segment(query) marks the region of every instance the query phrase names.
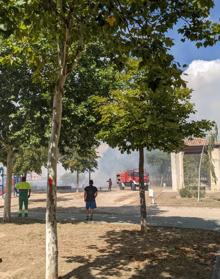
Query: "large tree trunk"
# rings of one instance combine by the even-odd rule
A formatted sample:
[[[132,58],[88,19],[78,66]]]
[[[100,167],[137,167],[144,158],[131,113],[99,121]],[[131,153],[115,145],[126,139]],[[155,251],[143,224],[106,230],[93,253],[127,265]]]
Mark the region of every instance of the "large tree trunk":
[[[145,194],[144,177],[144,150],[145,149],[141,148],[139,150],[139,187],[140,205],[141,223],[141,232],[146,232],[147,230],[147,218],[146,220],[147,215],[146,204]]]
[[[11,199],[12,185],[12,181],[13,163],[13,153],[12,148],[8,148],[7,151],[7,175],[6,186],[6,190],[4,204],[4,213],[3,220],[6,222],[10,222],[11,218]]]

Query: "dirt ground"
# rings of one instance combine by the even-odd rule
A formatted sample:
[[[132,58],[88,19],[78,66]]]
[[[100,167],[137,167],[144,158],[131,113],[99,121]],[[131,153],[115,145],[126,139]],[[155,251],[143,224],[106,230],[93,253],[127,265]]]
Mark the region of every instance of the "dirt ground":
[[[141,235],[137,224],[117,223],[92,221],[94,222],[63,220],[58,223],[59,255],[59,279],[93,279],[97,278],[104,279],[120,278],[129,279],[162,279],[166,278],[181,279],[205,279],[210,278],[213,266],[220,244],[219,232],[200,230],[151,227],[145,236]],[[45,228],[44,221],[39,219],[19,219],[14,216],[12,222],[8,224],[0,223],[0,260],[0,279],[39,279],[44,278],[45,260]],[[123,206],[135,206],[139,204],[138,192],[115,190],[111,192],[100,192],[97,201],[100,208],[96,214],[106,214],[113,210],[123,210]],[[58,195],[58,212],[66,211],[84,213],[83,193],[64,193]],[[175,205],[177,200],[186,206],[189,201],[179,199],[175,193],[166,193],[157,191],[157,203]],[[30,202],[30,211],[37,212],[44,212],[46,195],[33,193]],[[203,202],[203,206],[210,204],[213,199],[215,207],[220,207],[218,194]],[[12,198],[12,213],[17,212],[17,198]],[[0,214],[3,209],[3,200],[0,198]]]
[[[141,235],[139,231],[139,226],[127,224],[116,224],[89,222],[91,223],[80,222],[82,223],[58,223],[59,247],[59,271],[60,279],[74,278],[85,279],[104,278],[155,279],[171,278],[176,279],[205,279],[210,278],[214,261],[220,242],[219,234],[215,232],[184,229],[171,229],[150,227],[146,236]],[[44,278],[45,254],[44,248],[45,236],[45,226],[41,223],[36,223],[33,219],[20,222],[17,221],[12,224],[0,224],[0,234],[1,246],[0,253],[2,260],[0,264],[0,278],[5,279],[26,279],[30,278],[35,279],[39,279]]]
[[[169,190],[155,187],[154,190],[155,196],[155,200],[156,204],[160,206],[191,207],[201,207],[220,208],[220,192],[208,192],[205,197],[198,202],[196,198],[181,198],[178,193],[170,191]],[[124,190],[120,190],[116,188],[111,192],[105,191],[99,191],[99,194],[97,198],[97,202],[99,207],[114,208],[125,206],[139,206],[139,195],[138,191],[132,191],[128,189]],[[58,193],[58,207],[60,210],[69,208],[73,208],[78,210],[83,208],[83,213],[84,211],[83,192],[77,193]],[[29,204],[31,209],[38,209],[45,208],[46,202],[46,193],[32,193]],[[12,197],[12,211],[16,211],[19,209],[17,207],[18,203],[17,198]],[[146,199],[147,205],[150,205],[152,200],[148,197],[148,192],[146,192]],[[0,212],[3,205],[3,199],[0,198]]]

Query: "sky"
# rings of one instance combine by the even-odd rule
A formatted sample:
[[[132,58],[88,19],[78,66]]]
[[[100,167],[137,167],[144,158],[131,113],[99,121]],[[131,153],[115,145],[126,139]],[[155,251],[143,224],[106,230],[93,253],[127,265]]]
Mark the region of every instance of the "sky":
[[[182,64],[186,64],[188,65],[194,60],[214,60],[220,58],[220,43],[219,43],[212,47],[205,47],[207,48],[202,47],[198,49],[196,47],[194,42],[187,41],[183,43],[180,39],[181,39],[181,35],[180,35],[175,31],[177,30],[173,30],[170,34],[174,39],[175,43],[176,44],[172,47],[171,52],[174,56],[176,61]],[[210,19],[217,22],[220,17],[220,0],[215,0],[215,5],[210,14]]]

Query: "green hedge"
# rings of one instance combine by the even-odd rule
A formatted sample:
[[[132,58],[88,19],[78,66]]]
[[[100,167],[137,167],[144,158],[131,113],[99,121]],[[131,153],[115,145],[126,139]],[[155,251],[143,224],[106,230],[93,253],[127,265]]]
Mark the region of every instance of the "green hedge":
[[[198,194],[198,186],[187,186],[187,187],[180,189],[179,193],[182,198],[190,198],[194,197],[197,198]],[[205,188],[206,187],[202,186],[200,188],[200,196],[201,198],[205,197]]]

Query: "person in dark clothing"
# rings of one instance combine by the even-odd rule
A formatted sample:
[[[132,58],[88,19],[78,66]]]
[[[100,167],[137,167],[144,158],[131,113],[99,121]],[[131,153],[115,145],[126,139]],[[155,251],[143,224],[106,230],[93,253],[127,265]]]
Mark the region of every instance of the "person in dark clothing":
[[[84,198],[86,205],[86,213],[87,215],[86,220],[93,220],[93,212],[96,207],[96,202],[95,200],[97,196],[98,192],[96,187],[94,186],[93,185],[93,180],[90,180],[89,182],[89,186],[85,187],[84,192]]]
[[[108,183],[108,190],[111,191],[112,185],[112,181],[110,177],[107,181]]]

